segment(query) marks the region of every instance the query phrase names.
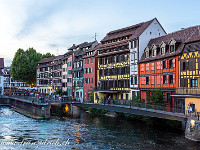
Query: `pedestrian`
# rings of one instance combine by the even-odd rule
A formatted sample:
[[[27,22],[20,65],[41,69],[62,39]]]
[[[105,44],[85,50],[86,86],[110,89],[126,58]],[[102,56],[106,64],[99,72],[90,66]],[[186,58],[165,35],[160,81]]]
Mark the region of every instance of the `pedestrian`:
[[[190,114],[190,105],[189,103],[187,107],[188,111],[188,117]]]
[[[190,116],[192,116],[192,109],[191,105],[189,109],[190,111]]]
[[[99,98],[97,93],[96,98],[98,104],[99,102]]]
[[[83,99],[81,95],[80,100],[80,102],[83,103]]]
[[[109,96],[108,100],[108,104],[110,104],[111,100],[111,96]]]
[[[104,97],[104,106],[106,103],[106,99],[107,99],[105,95]]]

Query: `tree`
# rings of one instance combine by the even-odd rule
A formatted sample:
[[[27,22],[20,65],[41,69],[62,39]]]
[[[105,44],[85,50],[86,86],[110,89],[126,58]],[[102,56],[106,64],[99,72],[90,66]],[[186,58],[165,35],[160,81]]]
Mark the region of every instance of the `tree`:
[[[156,89],[151,90],[147,97],[147,99],[148,103],[152,103],[157,104],[159,105],[164,103],[163,98],[163,93],[161,88],[158,89],[154,90]]]
[[[42,59],[45,58],[54,57],[56,56],[50,53],[47,53],[42,55]]]
[[[18,49],[16,53],[15,54],[14,58],[12,62],[11,69],[10,73],[11,73],[13,79],[16,80],[28,83],[30,85],[36,85],[36,68],[38,64],[38,62],[44,58],[52,56],[54,56],[49,53],[43,55],[39,53],[37,53],[35,49],[31,48],[30,48],[25,51],[22,49]]]

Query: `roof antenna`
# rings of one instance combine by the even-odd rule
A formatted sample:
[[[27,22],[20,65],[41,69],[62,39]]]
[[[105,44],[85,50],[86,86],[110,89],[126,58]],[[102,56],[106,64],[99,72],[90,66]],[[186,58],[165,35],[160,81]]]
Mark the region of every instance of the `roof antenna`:
[[[95,42],[96,40],[97,35],[98,36],[96,32],[95,35],[93,38],[95,38]]]

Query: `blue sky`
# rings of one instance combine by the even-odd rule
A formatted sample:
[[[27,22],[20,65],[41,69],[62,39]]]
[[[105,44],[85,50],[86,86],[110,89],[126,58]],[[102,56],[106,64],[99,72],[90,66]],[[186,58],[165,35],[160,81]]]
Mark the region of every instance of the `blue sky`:
[[[6,66],[10,65],[15,53],[19,47],[25,50],[31,47],[35,48],[38,52],[44,53],[49,52],[56,55],[64,54],[73,43],[78,44],[85,41],[93,41],[94,34],[98,32],[97,40],[99,41],[110,31],[142,22],[150,20],[156,17],[159,21],[167,33],[173,32],[182,28],[186,28],[191,26],[200,25],[200,10],[199,12],[200,1],[196,0],[166,0],[168,1],[160,0],[103,0],[46,0],[0,0],[0,17],[1,21],[0,26],[0,42],[1,48],[0,53],[0,57],[4,57]]]

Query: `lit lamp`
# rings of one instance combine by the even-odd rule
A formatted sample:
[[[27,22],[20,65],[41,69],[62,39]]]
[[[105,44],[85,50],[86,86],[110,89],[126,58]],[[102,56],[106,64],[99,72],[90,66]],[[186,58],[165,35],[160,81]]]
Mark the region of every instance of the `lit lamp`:
[[[193,128],[195,124],[195,120],[191,120],[191,127]]]

